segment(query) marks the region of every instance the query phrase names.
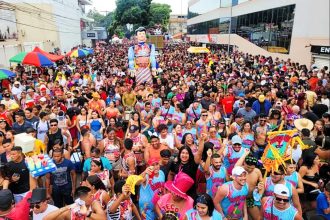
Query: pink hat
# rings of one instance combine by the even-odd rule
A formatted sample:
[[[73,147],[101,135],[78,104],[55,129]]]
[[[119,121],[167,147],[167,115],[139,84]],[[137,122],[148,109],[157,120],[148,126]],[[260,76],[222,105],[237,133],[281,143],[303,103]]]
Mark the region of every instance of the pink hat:
[[[159,161],[159,159],[155,157],[151,158],[148,160],[148,165],[152,165],[152,164],[160,162]]]
[[[194,182],[194,180],[189,176],[186,174],[182,172],[180,172],[174,177],[174,181],[167,181],[165,184],[165,188],[179,196],[183,198],[183,199],[187,199],[188,197],[189,196],[185,193],[193,186]]]

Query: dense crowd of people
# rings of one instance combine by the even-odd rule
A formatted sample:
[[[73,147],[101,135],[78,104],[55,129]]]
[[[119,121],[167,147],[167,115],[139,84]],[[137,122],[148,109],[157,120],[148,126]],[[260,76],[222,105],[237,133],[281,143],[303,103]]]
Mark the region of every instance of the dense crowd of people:
[[[23,220],[31,218],[48,220],[63,219],[124,219],[203,220],[266,219],[281,220],[318,219],[330,219],[330,184],[329,180],[330,138],[330,80],[328,67],[307,66],[291,61],[234,51],[229,53],[211,45],[210,54],[197,54],[187,53],[188,43],[167,43],[156,58],[157,74],[153,76],[152,83],[144,83],[137,85],[134,77],[128,70],[127,52],[131,42],[125,40],[122,44],[97,44],[92,55],[80,58],[66,57],[51,67],[32,70],[18,64],[14,70],[18,76],[13,80],[2,80],[1,86],[0,123],[0,152],[1,161],[0,184],[0,219]],[[302,149],[299,143],[291,146],[291,157],[286,163],[266,176],[261,158],[268,143],[267,132],[294,129],[308,149]],[[25,157],[34,154],[49,154],[58,169],[37,178],[32,177],[25,162]],[[34,151],[23,154],[25,146],[15,146],[15,137],[23,132],[35,138]],[[135,179],[133,186],[126,180],[131,177]]]

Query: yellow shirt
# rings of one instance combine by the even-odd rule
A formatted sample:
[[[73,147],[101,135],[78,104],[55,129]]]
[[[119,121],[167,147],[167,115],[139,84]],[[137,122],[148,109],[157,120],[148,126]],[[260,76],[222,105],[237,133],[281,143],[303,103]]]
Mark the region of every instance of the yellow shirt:
[[[31,156],[36,155],[43,153],[45,154],[46,152],[47,154],[46,150],[46,146],[41,140],[37,139],[36,138],[34,146],[34,150],[35,151],[26,153],[27,156]]]

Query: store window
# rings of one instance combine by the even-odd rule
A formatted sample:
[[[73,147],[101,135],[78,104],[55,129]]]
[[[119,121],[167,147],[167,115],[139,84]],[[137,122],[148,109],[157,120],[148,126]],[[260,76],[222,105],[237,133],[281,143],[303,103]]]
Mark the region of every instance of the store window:
[[[283,53],[289,53],[292,32],[294,19],[294,15],[295,5],[290,5],[282,7],[248,14],[235,17],[232,20],[232,33],[235,33],[270,52]]]

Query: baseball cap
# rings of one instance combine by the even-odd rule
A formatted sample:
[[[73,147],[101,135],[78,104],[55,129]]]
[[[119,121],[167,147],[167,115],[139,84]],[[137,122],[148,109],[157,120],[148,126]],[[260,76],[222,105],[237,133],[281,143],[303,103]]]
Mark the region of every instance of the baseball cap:
[[[277,195],[289,197],[290,193],[289,195],[289,191],[288,187],[283,184],[276,184],[274,187],[274,194],[278,194]]]
[[[234,144],[238,144],[242,145],[242,140],[240,136],[238,135],[236,135],[232,137],[232,142],[233,146]]]
[[[46,189],[44,188],[37,188],[32,191],[32,195],[30,199],[27,201],[30,203],[38,203],[46,200],[47,198],[46,193]]]
[[[243,173],[246,172],[247,174],[247,172],[244,168],[240,166],[235,166],[237,167],[234,167],[232,171],[232,175],[239,176]]]
[[[0,191],[0,209],[5,211],[9,209],[12,204],[13,200],[13,195],[11,191],[7,189],[5,189]]]
[[[129,132],[132,133],[133,133],[139,130],[138,126],[134,125],[131,125],[129,129]]]

